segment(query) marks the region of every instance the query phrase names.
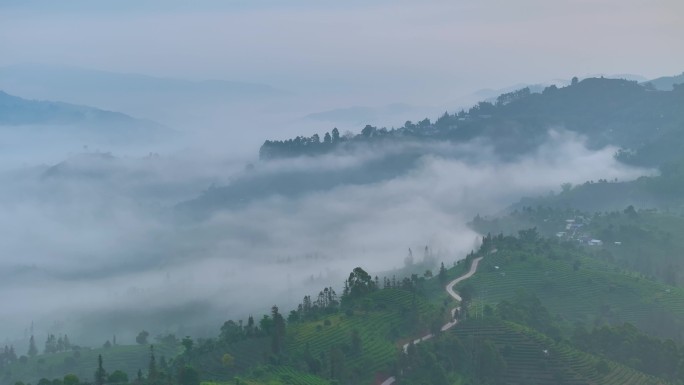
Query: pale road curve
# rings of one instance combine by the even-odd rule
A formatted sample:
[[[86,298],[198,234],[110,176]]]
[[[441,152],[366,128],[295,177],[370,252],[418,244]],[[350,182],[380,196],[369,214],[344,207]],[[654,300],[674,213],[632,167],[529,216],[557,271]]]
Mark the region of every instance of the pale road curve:
[[[465,274],[453,280],[446,285],[446,290],[448,294],[460,303],[462,300],[461,296],[453,290],[454,286],[462,281],[472,277],[476,271],[479,263],[484,257],[479,257],[474,259],[468,272]],[[461,310],[459,306],[451,310],[452,321],[449,322],[442,326],[441,331],[445,331],[456,325],[459,322],[454,317],[457,310]],[[403,345],[404,352],[406,352],[410,343],[416,344],[429,339],[433,337],[434,335],[430,333],[411,342]],[[381,383],[381,385],[392,385],[396,380],[393,375]],[[496,250],[491,251],[495,252]]]

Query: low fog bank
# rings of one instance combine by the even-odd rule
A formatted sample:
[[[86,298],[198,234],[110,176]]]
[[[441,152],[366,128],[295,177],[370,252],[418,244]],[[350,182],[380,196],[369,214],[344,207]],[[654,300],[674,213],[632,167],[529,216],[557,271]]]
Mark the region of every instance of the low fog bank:
[[[119,343],[132,343],[137,332],[146,328],[153,335],[170,331],[179,335],[215,335],[222,320],[266,313],[271,305],[278,304],[284,311],[294,307],[304,294],[315,294],[324,286],[340,287],[345,275],[358,265],[374,273],[403,267],[408,248],[413,248],[418,260],[425,245],[429,246],[437,262],[452,263],[476,246],[478,235],[465,225],[476,214],[496,213],[523,195],[537,195],[559,190],[562,183],[579,183],[598,178],[629,180],[651,171],[626,167],[614,160],[615,147],[590,152],[581,139],[568,133],[550,131],[548,141],[533,154],[509,163],[500,162],[485,144],[449,145],[408,144],[361,150],[357,153],[256,163],[247,167],[229,156],[219,158],[192,151],[138,157],[86,152],[47,166],[24,167],[0,172],[0,228],[5,240],[0,245],[0,300],[4,304],[0,319],[0,336],[16,341],[21,352],[32,320],[38,335],[68,333],[74,343],[98,345],[116,334]],[[240,205],[215,206],[201,219],[184,219],[175,215],[175,204],[199,197],[211,186],[232,186],[252,177],[269,180],[283,174],[299,176],[292,183],[327,175],[362,172],[369,163],[403,153],[421,153],[402,172],[360,183],[336,183],[316,189],[303,188],[296,194],[263,193]]]

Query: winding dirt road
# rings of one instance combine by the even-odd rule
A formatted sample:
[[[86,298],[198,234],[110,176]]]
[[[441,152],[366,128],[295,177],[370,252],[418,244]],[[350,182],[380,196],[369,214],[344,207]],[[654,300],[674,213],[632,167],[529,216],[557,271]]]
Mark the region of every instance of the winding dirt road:
[[[454,286],[462,281],[472,277],[476,271],[479,263],[483,257],[479,257],[474,259],[468,272],[465,274],[449,282],[446,286],[446,290],[449,295],[461,303],[462,299],[460,295],[453,290]],[[454,319],[456,311],[460,311],[460,306],[455,307],[451,312],[452,321],[449,322],[442,326],[441,331],[446,331],[457,324],[459,320]],[[430,333],[402,346],[405,353],[411,343],[416,344],[434,337],[434,335]],[[381,385],[393,385],[396,379],[393,375],[381,383]]]

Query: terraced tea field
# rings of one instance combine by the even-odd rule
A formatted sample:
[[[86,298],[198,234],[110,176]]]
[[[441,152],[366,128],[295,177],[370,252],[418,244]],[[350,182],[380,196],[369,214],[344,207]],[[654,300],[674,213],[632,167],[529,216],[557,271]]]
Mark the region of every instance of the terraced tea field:
[[[467,348],[469,342],[474,338],[482,338],[491,340],[502,354],[507,364],[504,379],[506,384],[571,385],[632,385],[667,384],[664,380],[649,376],[617,363],[602,360],[595,356],[582,352],[562,343],[557,343],[547,337],[527,328],[508,322],[479,320],[475,322],[465,322],[450,331],[460,337]]]
[[[264,366],[257,369],[258,375],[256,378],[252,378],[246,379],[239,377],[234,378],[229,381],[218,382],[214,381],[203,381],[200,385],[233,385],[237,384],[244,385],[329,385],[330,382],[319,377],[298,371],[292,368],[283,366]]]
[[[553,314],[557,314],[571,323],[578,321],[591,325],[596,321],[615,323],[629,322],[646,331],[655,335],[681,340],[684,321],[684,290],[640,278],[635,275],[626,274],[589,259],[582,259],[580,269],[574,270],[572,261],[554,260],[542,257],[513,255],[504,251],[485,257],[477,274],[466,283],[474,286],[474,302],[477,306],[482,302],[494,305],[502,300],[512,298],[519,289],[535,294],[549,310]],[[654,322],[657,318],[661,323]]]

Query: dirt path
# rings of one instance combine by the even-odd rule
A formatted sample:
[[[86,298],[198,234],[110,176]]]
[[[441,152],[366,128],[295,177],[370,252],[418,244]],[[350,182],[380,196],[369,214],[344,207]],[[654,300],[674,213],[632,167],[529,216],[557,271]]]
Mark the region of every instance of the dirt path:
[[[454,286],[462,281],[472,277],[476,271],[479,263],[483,257],[474,258],[469,271],[465,274],[449,282],[446,286],[446,290],[449,295],[461,303],[462,299],[460,295],[453,290]],[[455,313],[460,310],[460,306],[458,306],[451,311],[452,321],[449,322],[442,326],[441,331],[446,331],[457,324],[458,320],[454,319]],[[416,344],[434,337],[434,335],[430,333],[402,346],[405,353],[411,343]],[[396,380],[393,375],[381,383],[381,385],[392,385]]]

